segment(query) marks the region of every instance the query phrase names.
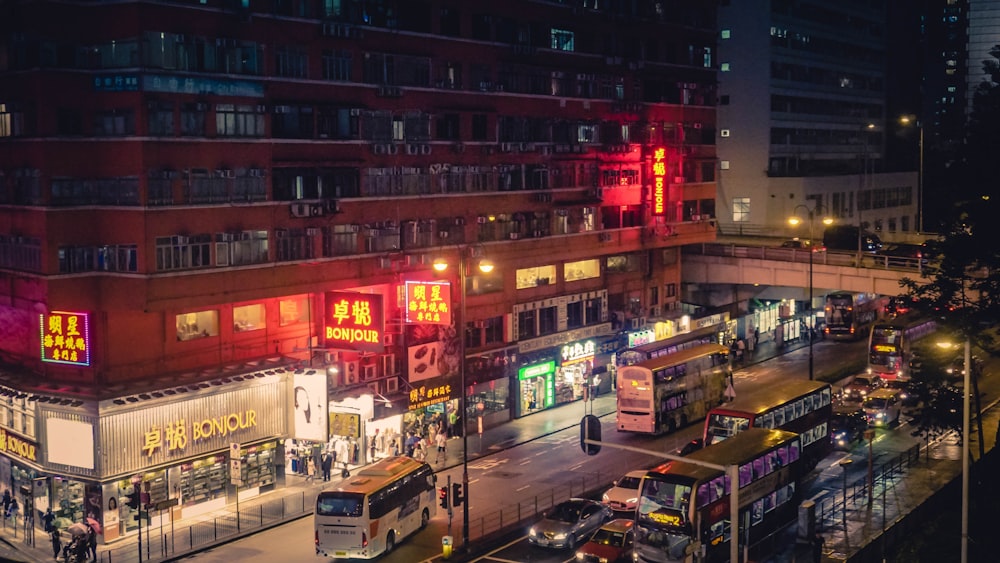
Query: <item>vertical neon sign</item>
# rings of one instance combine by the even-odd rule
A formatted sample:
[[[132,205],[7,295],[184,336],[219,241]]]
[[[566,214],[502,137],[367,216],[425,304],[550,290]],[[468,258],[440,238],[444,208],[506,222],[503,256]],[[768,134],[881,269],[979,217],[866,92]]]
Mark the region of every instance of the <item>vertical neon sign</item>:
[[[666,172],[665,147],[654,148],[653,156],[652,173],[654,182],[652,194],[652,215],[657,216],[662,216],[666,214],[666,189],[665,182]]]

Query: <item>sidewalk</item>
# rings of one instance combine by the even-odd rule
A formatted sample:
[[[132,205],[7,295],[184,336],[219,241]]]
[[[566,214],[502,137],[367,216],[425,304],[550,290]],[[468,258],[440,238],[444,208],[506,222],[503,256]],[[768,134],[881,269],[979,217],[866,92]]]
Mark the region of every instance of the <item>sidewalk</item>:
[[[566,429],[578,427],[583,413],[581,402],[577,401],[505,423],[485,430],[482,435],[473,433],[468,436],[469,460],[477,459]],[[305,514],[311,513],[316,494],[322,489],[335,487],[341,480],[339,473],[335,472],[333,479],[325,484],[322,480],[309,481],[297,475],[286,475],[286,487],[240,502],[240,513],[244,515],[260,510],[263,526],[220,537],[219,543],[228,542],[240,536],[257,532],[282,522],[267,523],[263,516],[266,503],[280,502],[284,517],[286,503],[298,509],[300,505]],[[15,548],[20,561],[31,562],[52,561],[51,545],[47,536],[41,529],[36,529],[34,547],[25,543],[21,529],[15,537],[10,527],[0,529],[0,540]],[[766,336],[744,364],[735,366],[736,375],[747,366],[760,363],[781,356],[789,356],[785,360],[803,362],[808,343],[802,340],[789,343],[780,349]],[[133,535],[109,546],[98,546],[98,561],[116,563],[138,561],[138,538]],[[209,527],[228,523],[235,533],[235,505],[230,505],[223,509],[197,517],[175,521],[172,526],[178,530],[204,523]],[[816,379],[824,379],[824,365],[830,365],[837,359],[839,343],[818,340],[813,346]],[[460,466],[463,460],[462,439],[449,439],[445,463],[430,463],[438,471],[445,471]],[[615,394],[606,393],[593,400],[586,410],[598,416],[610,416],[616,411]],[[162,560],[155,548],[146,556],[149,540],[144,534],[143,561]],[[832,536],[827,543],[827,551],[834,556],[839,549]],[[798,550],[788,560],[808,561]],[[844,559],[830,556],[829,561]],[[180,549],[171,554],[184,554]],[[804,353],[790,354],[800,350]]]

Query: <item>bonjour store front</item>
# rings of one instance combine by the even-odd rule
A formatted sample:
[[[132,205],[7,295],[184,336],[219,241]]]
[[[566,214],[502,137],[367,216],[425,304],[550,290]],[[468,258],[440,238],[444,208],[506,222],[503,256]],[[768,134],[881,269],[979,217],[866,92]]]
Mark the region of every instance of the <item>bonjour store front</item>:
[[[106,544],[136,531],[138,511],[127,507],[128,496],[137,487],[148,510],[149,526],[221,508],[236,500],[251,497],[284,484],[284,438],[289,431],[288,409],[274,407],[289,402],[288,374],[282,369],[242,374],[239,378],[154,391],[101,401],[74,401],[17,399],[36,420],[36,440],[11,431],[0,420],[0,478],[22,501],[26,510],[33,505],[37,517],[51,506],[60,526],[92,519],[101,525],[100,541]],[[238,444],[240,459],[238,477],[231,473],[231,445]]]

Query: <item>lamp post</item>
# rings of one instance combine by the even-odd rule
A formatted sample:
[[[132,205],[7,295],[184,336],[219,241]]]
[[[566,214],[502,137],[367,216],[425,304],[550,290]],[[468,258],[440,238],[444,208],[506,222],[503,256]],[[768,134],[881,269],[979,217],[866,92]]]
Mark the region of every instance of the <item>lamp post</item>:
[[[909,116],[902,116],[899,121],[904,125],[914,124],[918,130],[918,171],[916,201],[916,232],[919,233],[923,231],[923,194],[924,172],[924,128],[922,123],[918,120]]]
[[[843,499],[842,522],[846,534],[847,525],[846,522],[847,494],[847,474],[849,466],[853,463],[853,460],[849,458],[845,458],[838,463],[843,468]]]
[[[809,259],[808,264],[808,282],[809,300],[808,311],[812,312],[813,306],[813,299],[814,285],[813,280],[815,243],[814,232],[815,216],[817,211],[821,210],[821,206],[817,202],[815,209],[811,210],[805,205],[801,204],[796,206],[792,213],[796,213],[800,208],[806,211],[809,222],[809,236],[810,238],[808,246]],[[814,359],[813,344],[814,320],[810,318],[810,332],[808,335],[808,346],[809,350],[808,371],[810,380],[814,380]],[[789,223],[793,226],[797,226],[803,221],[799,216],[795,215],[789,219]],[[829,217],[823,217],[822,222],[826,225],[830,225],[834,221]]]
[[[468,399],[466,357],[466,345],[467,309],[466,305],[467,297],[467,259],[473,252],[472,247],[460,247],[459,256],[460,315],[457,324],[456,335],[459,339],[459,367],[461,391],[461,398],[460,403],[461,413],[460,417],[463,443],[462,464],[462,488],[465,499],[463,503],[462,550],[467,553],[469,549],[469,503],[468,442],[467,397]],[[478,261],[478,269],[484,273],[490,273],[495,266],[488,260],[483,258]],[[448,269],[448,263],[444,258],[434,259],[433,268],[440,273]]]
[[[968,563],[968,532],[969,510],[969,445],[970,423],[970,393],[972,368],[971,363],[971,340],[966,338],[964,344],[964,352],[963,387],[962,392],[963,398],[962,407],[963,411],[962,420],[962,483],[961,516],[961,563]],[[938,346],[944,348],[954,348],[953,343],[938,342]]]
[[[871,122],[862,127],[861,131],[863,144],[863,151],[861,161],[861,170],[859,176],[859,187],[857,197],[855,203],[858,213],[858,245],[856,263],[857,268],[862,267],[863,245],[863,236],[864,224],[862,220],[862,195],[866,186],[866,183],[870,183],[869,172],[870,157],[869,148],[869,136],[868,132],[875,129],[875,125]]]

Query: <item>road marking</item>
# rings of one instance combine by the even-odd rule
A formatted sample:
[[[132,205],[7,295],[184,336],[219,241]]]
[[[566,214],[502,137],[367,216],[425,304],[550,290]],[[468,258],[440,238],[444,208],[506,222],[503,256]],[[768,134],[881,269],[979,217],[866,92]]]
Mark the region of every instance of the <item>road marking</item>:
[[[516,489],[517,493],[518,492],[522,491],[530,487],[531,486],[530,484]]]
[[[520,463],[519,465],[523,466],[524,465],[530,464],[533,461],[529,459]]]
[[[574,471],[577,470],[587,463],[588,462],[582,462],[572,467],[571,466],[570,471]]]
[[[468,464],[468,468],[487,470],[494,468],[504,463],[506,463],[511,460],[506,458],[504,459],[496,459],[491,457],[482,461]]]

